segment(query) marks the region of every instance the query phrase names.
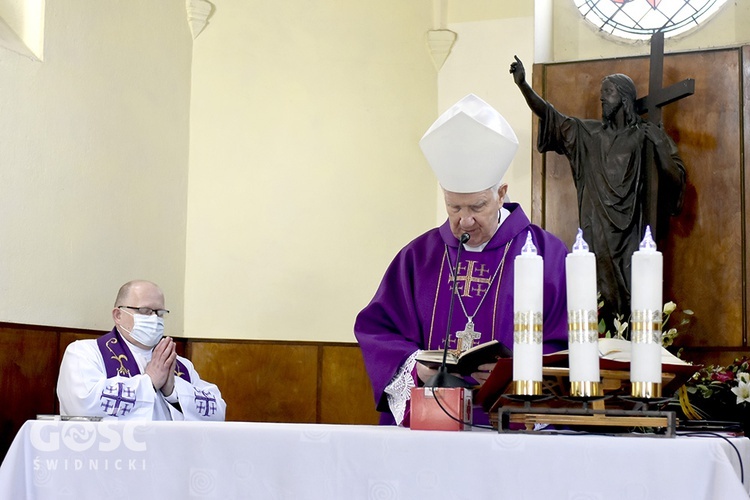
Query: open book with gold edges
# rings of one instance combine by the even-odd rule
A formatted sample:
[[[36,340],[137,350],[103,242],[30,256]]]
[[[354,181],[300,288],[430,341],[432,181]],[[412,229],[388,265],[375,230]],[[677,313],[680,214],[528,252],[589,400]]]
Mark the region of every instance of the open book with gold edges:
[[[478,366],[488,363],[493,363],[502,358],[510,358],[513,352],[503,344],[496,340],[493,340],[473,347],[457,355],[454,351],[449,350],[446,357],[446,365],[448,372],[464,375],[469,375],[477,370]],[[416,358],[418,362],[430,368],[437,369],[441,366],[444,354],[444,350],[426,350],[420,352]]]

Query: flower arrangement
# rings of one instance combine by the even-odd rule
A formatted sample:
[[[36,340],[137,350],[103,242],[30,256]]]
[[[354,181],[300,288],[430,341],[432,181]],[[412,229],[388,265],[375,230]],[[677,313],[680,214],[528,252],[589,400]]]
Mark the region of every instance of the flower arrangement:
[[[727,366],[713,365],[707,366],[696,373],[684,386],[686,394],[680,400],[680,404],[686,416],[693,419],[708,418],[720,420],[747,421],[750,416],[750,361],[746,356]]]

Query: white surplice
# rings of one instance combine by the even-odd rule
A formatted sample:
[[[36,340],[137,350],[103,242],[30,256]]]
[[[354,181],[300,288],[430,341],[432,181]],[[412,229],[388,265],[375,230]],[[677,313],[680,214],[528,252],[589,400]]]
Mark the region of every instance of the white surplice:
[[[174,392],[167,397],[154,388],[150,377],[145,374],[145,368],[151,357],[153,351],[140,348],[124,339],[136,361],[141,373],[130,377],[118,376],[107,378],[105,364],[95,339],[73,341],[67,348],[61,364],[57,387],[61,415],[76,416],[100,416],[107,420],[190,420],[221,421],[225,420],[226,405],[217,386],[202,380],[188,359],[178,356],[179,361],[187,368],[191,383],[175,375]]]

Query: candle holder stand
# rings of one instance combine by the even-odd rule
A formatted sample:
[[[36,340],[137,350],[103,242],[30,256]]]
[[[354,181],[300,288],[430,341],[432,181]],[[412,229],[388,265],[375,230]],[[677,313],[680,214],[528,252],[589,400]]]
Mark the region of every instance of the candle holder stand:
[[[647,390],[645,398],[639,393],[634,396],[630,379],[630,362],[600,358],[600,385],[602,396],[597,395],[592,383],[589,390],[579,391],[571,385],[568,352],[546,354],[543,359],[542,378],[542,394],[538,396],[526,396],[515,394],[512,373],[513,358],[500,358],[486,382],[477,390],[474,400],[489,414],[492,425],[500,432],[516,432],[541,433],[575,431],[619,435],[674,437],[676,428],[676,412],[664,410],[678,389],[703,366],[698,365],[662,364],[661,392]],[[542,429],[538,424],[547,424],[547,429]]]
[[[654,437],[675,437],[676,415],[673,411],[626,410],[607,409],[601,410],[585,408],[554,408],[546,407],[530,408],[530,401],[523,407],[501,407],[498,412],[498,431],[502,433],[516,432],[527,433],[578,431],[616,435],[631,435]],[[545,429],[539,430],[534,430],[538,424],[557,426],[554,430]],[[632,433],[633,428],[648,428],[654,431],[649,433]]]
[[[629,396],[623,395],[619,395],[617,399],[624,401],[634,404],[633,410],[649,410],[650,406],[661,405],[671,400],[671,398],[665,397],[654,397],[650,398]]]
[[[513,384],[509,383],[506,388],[488,409],[492,423],[501,432],[543,433],[572,431],[610,434],[661,437],[675,437],[676,413],[672,411],[662,411],[656,410],[671,399],[667,397],[634,397],[630,395],[628,370],[601,370],[604,395],[571,395],[568,390],[568,367],[544,367],[543,393],[538,395],[515,394]],[[665,384],[673,379],[675,375],[664,373]],[[642,432],[643,428],[649,428],[650,432]],[[539,424],[547,424],[541,430]]]
[[[594,404],[593,409],[604,409],[601,405],[605,401],[613,397],[612,395],[602,395],[600,396],[563,396],[559,398],[563,400],[574,403],[580,403],[585,411],[589,409],[589,404]]]
[[[525,394],[505,393],[501,397],[510,401],[518,402],[522,402],[524,409],[531,409],[531,402],[538,402],[550,400],[555,398],[555,396],[550,394],[543,394],[533,395]]]

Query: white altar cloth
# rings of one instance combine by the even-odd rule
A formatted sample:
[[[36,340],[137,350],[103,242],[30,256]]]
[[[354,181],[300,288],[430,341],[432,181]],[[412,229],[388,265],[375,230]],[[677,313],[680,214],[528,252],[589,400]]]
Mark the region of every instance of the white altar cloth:
[[[660,438],[581,435],[537,435],[483,431],[450,432],[420,431],[391,427],[309,424],[162,422],[148,423],[29,421],[20,429],[0,469],[0,498],[9,500],[32,499],[225,499],[493,499],[641,500],[690,499],[736,500],[750,498],[750,439],[730,438],[741,454],[746,484],[742,485],[740,461],[732,446],[722,439],[695,437]]]

